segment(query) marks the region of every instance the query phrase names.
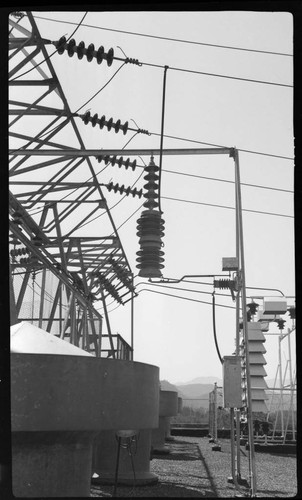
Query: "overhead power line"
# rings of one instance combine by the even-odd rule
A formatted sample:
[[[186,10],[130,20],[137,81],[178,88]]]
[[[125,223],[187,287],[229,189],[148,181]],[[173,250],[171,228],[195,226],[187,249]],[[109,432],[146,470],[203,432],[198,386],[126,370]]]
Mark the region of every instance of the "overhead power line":
[[[174,174],[198,178],[215,181],[228,183],[235,184],[235,181],[228,180],[224,179],[210,177],[187,173],[181,172],[172,171],[172,170],[163,169],[164,172]],[[275,191],[284,192],[288,193],[293,194],[293,190],[291,190],[279,188],[269,186],[265,186],[256,184],[246,183],[241,182],[241,186],[245,186],[252,187],[260,189],[265,189]]]
[[[294,158],[281,155],[272,154],[268,153],[250,150],[238,148],[236,148],[238,151],[253,154],[271,157],[289,160],[294,162]],[[190,139],[164,134],[164,137],[178,140],[200,144],[217,147],[224,148],[228,146],[222,145],[220,145],[212,143]],[[160,136],[160,134],[155,132],[151,132],[150,131],[151,135],[155,135]]]
[[[169,69],[176,71],[184,72],[189,73],[215,77],[230,79],[252,83],[264,84],[269,85],[285,87],[293,88],[293,85],[286,84],[275,82],[270,82],[262,80],[250,79],[246,78],[220,74],[214,73],[204,72],[196,70],[192,70],[188,69],[169,66]],[[140,65],[143,65],[152,67],[156,67],[164,69],[166,67],[163,65],[159,65],[157,64],[140,61]],[[89,27],[89,25],[86,26]]]
[[[162,292],[157,291],[148,289],[142,289],[137,293],[139,294],[143,292],[143,291],[147,291],[153,293],[164,295],[190,301],[206,304],[212,305],[212,302],[204,301],[186,297],[176,295]],[[216,304],[216,306],[232,309],[235,309],[235,307],[221,304]],[[145,284],[148,285],[148,283]]]
[[[166,199],[171,201],[175,201],[188,203],[202,205],[227,209],[235,210],[235,207],[228,206],[215,204],[208,203],[181,199],[163,196],[162,195],[162,199]],[[249,209],[242,209],[242,211],[261,214],[267,215],[284,217],[289,218],[294,218],[294,216],[284,214],[261,211]]]
[[[272,55],[285,56],[290,57],[294,56],[291,54],[279,52],[245,48],[235,46],[231,46],[201,42],[194,41],[169,37],[165,37],[161,36],[135,32],[102,27],[93,25],[86,24],[82,24],[83,27],[87,27],[101,30],[114,32],[143,37],[163,40],[196,45],[207,46],[217,48],[258,53]],[[67,24],[77,24],[69,21],[63,21],[52,19],[47,18],[40,16],[34,16],[40,19]]]
[[[252,83],[256,83],[277,86],[293,88],[293,85],[286,84],[275,82],[270,82],[262,80],[250,79],[246,78],[220,74],[216,73],[212,73],[195,70],[186,69],[184,68],[180,68],[169,66],[169,69],[182,72],[202,75],[229,79],[248,82]],[[164,68],[164,65],[160,65],[152,63],[148,63],[144,62],[141,61],[141,64],[147,66],[153,67]]]

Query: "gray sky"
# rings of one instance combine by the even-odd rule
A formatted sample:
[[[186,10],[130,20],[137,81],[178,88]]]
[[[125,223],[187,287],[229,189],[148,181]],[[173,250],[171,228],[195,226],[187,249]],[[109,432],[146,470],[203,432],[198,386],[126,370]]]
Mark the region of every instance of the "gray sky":
[[[136,135],[128,146],[132,148],[159,148],[162,104],[163,66],[168,65],[165,116],[165,134],[176,138],[164,138],[164,148],[207,147],[204,143],[239,148],[241,178],[242,184],[255,184],[276,189],[268,189],[242,185],[243,221],[247,287],[278,288],[287,296],[294,296],[294,238],[293,193],[294,162],[293,129],[293,60],[288,54],[293,54],[293,20],[291,14],[283,12],[89,12],[74,36],[76,42],[94,43],[97,49],[102,44],[107,52],[112,46],[117,57],[129,56],[144,63],[142,67],[126,64],[102,91],[81,110],[122,120],[135,128],[132,118],[141,129],[147,129],[152,135]],[[222,258],[235,256],[235,211],[226,207],[234,207],[234,184],[212,179],[234,181],[233,161],[226,156],[213,155],[209,156],[163,156],[161,189],[163,217],[165,221],[164,251],[165,259],[164,277],[179,278],[186,274],[221,274]],[[135,301],[134,347],[136,360],[160,366],[160,378],[171,382],[186,381],[199,376],[221,376],[221,365],[216,352],[213,336],[211,299],[212,280],[199,278],[204,284],[194,285],[187,283],[181,286],[208,293],[186,292],[147,285],[147,279],[137,277],[137,290],[148,289],[208,302],[200,303],[143,291]],[[69,57],[65,54],[52,56],[52,61],[72,111],[77,110],[105,85],[122,63],[115,60],[111,67]],[[37,24],[43,37],[56,41],[63,35],[70,36],[85,12],[35,12]],[[231,355],[234,350],[235,326],[235,309],[231,297],[217,297],[215,302],[228,307],[217,307],[216,322],[219,347],[222,355]],[[131,131],[126,135],[93,129],[78,121],[79,129],[87,148],[123,148],[131,136]],[[136,224],[141,208],[118,231],[132,270],[137,274],[136,253],[139,249]],[[109,307],[112,331],[118,332],[130,343],[130,305],[117,307],[114,302]],[[142,199],[127,197],[111,211],[117,228],[140,207]],[[132,185],[143,170],[127,171],[109,166],[100,181]],[[277,367],[277,337],[271,336],[266,340],[267,378],[274,378]],[[96,222],[86,226],[87,235],[103,233],[103,227]],[[120,200],[121,196],[104,190],[104,194],[110,207]],[[248,289],[248,295],[274,295],[268,291]],[[149,162],[149,158],[137,159],[139,166]],[[171,38],[193,43],[160,39],[152,37]],[[233,49],[210,46],[201,43],[227,46]],[[144,183],[141,176],[136,185],[140,189]],[[269,85],[255,80],[278,83],[283,85]],[[227,75],[239,79],[223,78],[217,75]],[[275,323],[269,331],[278,332]],[[96,169],[100,170],[98,163],[93,159]],[[294,304],[294,299],[288,299],[289,304]],[[254,213],[245,210],[268,212]]]

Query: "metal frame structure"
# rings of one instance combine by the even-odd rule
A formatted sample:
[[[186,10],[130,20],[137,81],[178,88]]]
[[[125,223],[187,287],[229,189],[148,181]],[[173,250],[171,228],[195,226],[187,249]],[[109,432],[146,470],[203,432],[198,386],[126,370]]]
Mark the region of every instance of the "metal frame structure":
[[[296,329],[294,320],[293,322],[292,329],[288,328],[287,333],[280,332],[275,334],[271,333],[268,335],[274,335],[278,336],[278,364],[274,381],[270,403],[267,415],[267,421],[269,421],[269,416],[274,410],[274,397],[276,392],[279,393],[278,402],[275,421],[271,438],[272,440],[276,438],[276,434],[278,418],[279,414],[280,416],[282,442],[285,443],[288,432],[289,421],[291,420],[291,427],[292,441],[296,441],[296,393],[297,389],[295,368],[293,371],[291,349],[291,335]],[[287,350],[288,356],[284,370],[283,369],[281,347],[281,342],[287,338]],[[284,416],[285,405],[284,404],[284,397],[285,393],[289,399],[286,422]],[[286,378],[289,374],[289,384],[286,384]],[[280,387],[276,387],[278,383]]]
[[[42,39],[32,14],[28,12],[24,19],[10,16],[9,61],[9,145],[12,149],[9,155],[9,168],[10,264],[14,283],[11,289],[11,315],[16,320],[27,320],[100,357],[102,349],[101,345],[103,317],[94,307],[94,302],[99,299],[103,305],[111,349],[115,358],[115,352],[106,305],[106,299],[113,299],[122,305],[133,298],[133,275],[90,157],[84,156],[85,146],[45,46],[49,41]],[[94,217],[101,217],[97,234],[88,235],[83,226]],[[34,289],[34,285],[39,286],[39,295],[33,292],[31,314],[26,306],[29,288]],[[35,154],[48,157],[35,162]],[[132,348],[123,351],[132,357]],[[51,309],[47,311],[47,301],[51,303]],[[31,276],[34,282],[30,288]],[[70,150],[78,154],[69,154]],[[19,157],[22,150],[24,157]]]

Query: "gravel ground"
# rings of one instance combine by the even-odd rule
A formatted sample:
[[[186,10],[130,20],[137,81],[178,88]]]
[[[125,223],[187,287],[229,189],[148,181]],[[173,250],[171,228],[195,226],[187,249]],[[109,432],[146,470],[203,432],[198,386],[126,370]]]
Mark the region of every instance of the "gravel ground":
[[[191,437],[183,437],[177,436],[170,444],[170,455],[155,455],[150,464],[150,471],[158,476],[158,483],[153,485],[129,487],[121,485],[117,487],[116,497],[210,497],[215,498],[241,496],[249,496],[249,489],[242,486],[240,495],[233,485],[227,481],[231,474],[230,440],[224,439],[219,440],[221,451],[213,451],[209,438]],[[257,486],[256,497],[297,497],[297,470],[296,455],[281,455],[255,452]],[[113,486],[93,485],[91,489],[91,497],[113,497]],[[248,479],[248,452],[241,446],[241,477]]]

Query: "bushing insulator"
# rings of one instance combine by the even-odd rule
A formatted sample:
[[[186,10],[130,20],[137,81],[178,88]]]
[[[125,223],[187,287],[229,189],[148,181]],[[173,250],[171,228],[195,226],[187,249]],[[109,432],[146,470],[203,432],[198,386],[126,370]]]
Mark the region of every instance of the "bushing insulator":
[[[141,216],[137,221],[137,234],[140,238],[139,241],[140,249],[137,253],[137,268],[140,269],[139,276],[146,277],[160,277],[161,275],[160,269],[164,268],[163,262],[164,262],[161,239],[164,234],[163,230],[164,228],[164,222],[161,218],[161,213],[151,210],[146,210],[142,212]]]

